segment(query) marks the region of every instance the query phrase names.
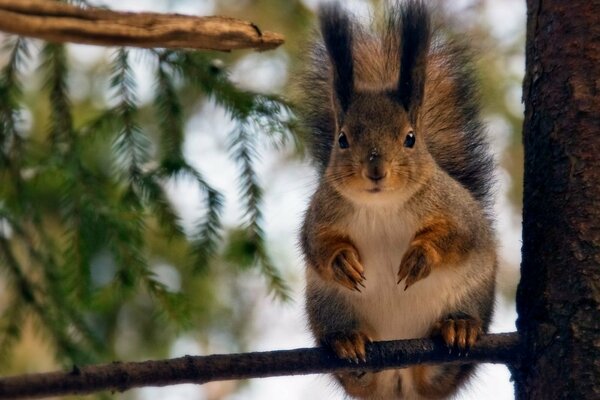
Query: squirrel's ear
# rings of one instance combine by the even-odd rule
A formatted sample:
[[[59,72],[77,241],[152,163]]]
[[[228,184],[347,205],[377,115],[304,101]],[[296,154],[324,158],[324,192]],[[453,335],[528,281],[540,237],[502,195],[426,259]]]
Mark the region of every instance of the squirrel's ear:
[[[427,63],[431,32],[429,14],[422,1],[406,1],[399,12],[395,13],[395,20],[393,24],[400,32],[399,48],[400,64],[400,70],[397,91],[398,100],[408,112],[411,122],[415,123],[418,110],[423,102]]]
[[[342,112],[346,112],[350,104],[352,96],[354,83],[352,45],[352,28],[350,19],[347,13],[336,3],[332,3],[320,8],[319,13],[320,27],[327,52],[328,52],[333,72],[333,83],[336,95]]]

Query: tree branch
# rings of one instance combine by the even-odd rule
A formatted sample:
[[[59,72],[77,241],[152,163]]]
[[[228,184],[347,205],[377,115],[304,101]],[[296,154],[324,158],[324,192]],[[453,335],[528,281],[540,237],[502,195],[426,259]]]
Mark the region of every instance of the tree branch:
[[[270,32],[263,32],[253,23],[232,18],[212,16],[208,17],[198,17],[175,14],[141,13],[118,12],[96,8],[84,8],[58,2],[39,0],[0,0],[0,30],[20,35],[37,38],[52,42],[69,42],[109,46],[131,46],[147,48],[185,48],[227,51],[235,49],[251,48],[259,50],[267,50],[275,48],[282,44],[284,40],[282,35]]]
[[[451,352],[440,342],[427,339],[417,339],[374,343],[368,347],[367,361],[356,364],[339,359],[323,348],[313,348],[225,355],[192,356],[156,361],[132,362],[114,362],[110,364],[75,367],[69,372],[57,372],[0,378],[0,399],[34,398],[77,394],[81,395],[105,390],[122,391],[141,386],[163,386],[186,383],[202,384],[210,381],[255,378],[273,376],[308,374],[356,370],[379,370],[393,368],[401,368],[417,364],[480,362],[516,364],[520,358],[519,340],[517,332],[483,336],[468,353],[460,354],[455,350]]]

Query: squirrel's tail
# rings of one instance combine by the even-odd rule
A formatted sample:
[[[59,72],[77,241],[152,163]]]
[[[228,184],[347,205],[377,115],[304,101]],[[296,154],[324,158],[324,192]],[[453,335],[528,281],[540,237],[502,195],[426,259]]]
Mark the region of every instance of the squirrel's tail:
[[[326,169],[334,139],[335,124],[333,102],[334,90],[340,90],[339,85],[351,85],[348,90],[385,90],[391,87],[399,87],[398,78],[401,74],[402,64],[423,61],[410,59],[415,48],[428,48],[426,60],[425,87],[421,108],[423,125],[428,149],[439,166],[471,192],[473,196],[487,208],[491,205],[491,189],[493,185],[494,162],[486,137],[485,129],[481,121],[475,71],[466,46],[446,39],[432,31],[429,12],[422,2],[418,0],[392,2],[387,12],[386,23],[379,29],[367,30],[355,21],[338,5],[328,6],[320,11],[321,34],[314,42],[308,54],[310,59],[298,82],[300,115],[305,125],[310,152],[321,173]],[[334,82],[334,72],[323,38],[328,35],[336,35],[337,51],[351,55],[351,82]]]

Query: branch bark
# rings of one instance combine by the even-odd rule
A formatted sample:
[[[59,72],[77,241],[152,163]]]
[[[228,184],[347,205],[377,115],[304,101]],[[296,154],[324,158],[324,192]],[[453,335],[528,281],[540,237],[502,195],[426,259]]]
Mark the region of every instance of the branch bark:
[[[198,17],[175,14],[141,13],[118,12],[95,8],[84,8],[58,2],[39,0],[0,0],[0,30],[24,36],[33,37],[52,42],[69,42],[108,46],[131,46],[147,48],[183,48],[228,51],[235,49],[253,48],[259,50],[267,50],[275,48],[282,44],[284,40],[282,35],[270,32],[263,32],[253,23],[232,18],[212,16],[208,17]]]
[[[455,351],[450,352],[446,346],[440,342],[427,339],[417,339],[374,343],[368,347],[367,361],[356,364],[341,360],[323,348],[312,348],[254,353],[201,356],[187,356],[168,360],[135,362],[114,362],[109,364],[74,367],[70,372],[56,372],[0,378],[0,399],[34,398],[91,393],[106,390],[121,392],[132,388],[144,386],[163,386],[186,383],[202,384],[210,381],[255,378],[273,376],[308,374],[357,370],[379,370],[393,368],[401,368],[416,364],[480,362],[517,364],[520,356],[519,339],[516,332],[483,336],[468,353],[460,354]]]

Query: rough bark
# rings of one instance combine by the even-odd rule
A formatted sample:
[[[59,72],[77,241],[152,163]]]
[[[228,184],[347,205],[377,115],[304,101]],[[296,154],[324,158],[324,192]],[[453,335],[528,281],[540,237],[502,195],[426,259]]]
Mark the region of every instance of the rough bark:
[[[265,50],[276,48],[283,43],[283,35],[261,30],[250,22],[224,17],[197,17],[174,14],[140,13],[115,12],[106,9],[84,8],[58,2],[39,0],[0,0],[0,30],[7,32],[54,42],[67,42],[111,46],[131,46],[149,48],[183,48],[228,51],[235,49],[251,48]]]
[[[143,386],[162,386],[186,383],[204,383],[217,380],[242,379],[273,376],[321,373],[356,369],[371,370],[403,367],[416,364],[471,361],[515,364],[520,353],[517,333],[486,335],[467,353],[459,354],[456,350],[449,352],[448,348],[440,342],[424,339],[372,343],[368,348],[367,361],[357,364],[339,359],[330,352],[321,348],[301,349],[255,353],[202,356],[187,356],[170,360],[115,363],[74,368],[69,372],[57,372],[0,378],[0,399],[36,398],[74,394],[87,394],[104,390],[121,391]]]
[[[523,336],[525,353],[521,367],[514,371],[517,399],[600,399],[600,5],[600,1],[528,0],[527,40],[526,55],[524,144],[525,156],[522,276],[517,295],[518,329]]]

